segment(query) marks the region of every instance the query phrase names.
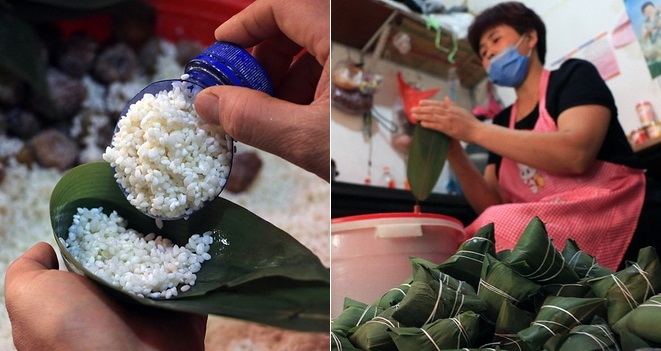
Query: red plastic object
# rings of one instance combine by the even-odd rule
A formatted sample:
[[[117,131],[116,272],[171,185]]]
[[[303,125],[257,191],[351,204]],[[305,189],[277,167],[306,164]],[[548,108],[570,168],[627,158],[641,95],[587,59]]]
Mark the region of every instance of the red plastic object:
[[[156,9],[158,14],[156,28],[156,32],[169,41],[176,42],[182,39],[194,40],[205,46],[215,43],[214,30],[222,23],[251,4],[255,0],[192,0],[188,1],[174,0],[148,0]],[[75,32],[82,31],[89,33],[98,41],[102,42],[110,38],[110,20],[106,15],[79,19],[59,22],[64,38]]]
[[[397,72],[397,77],[400,95],[402,99],[404,107],[404,112],[406,116],[408,121],[412,124],[418,124],[411,116],[411,109],[419,104],[420,100],[428,99],[435,95],[441,88],[436,88],[422,91],[414,88],[409,85],[402,77],[401,72]]]

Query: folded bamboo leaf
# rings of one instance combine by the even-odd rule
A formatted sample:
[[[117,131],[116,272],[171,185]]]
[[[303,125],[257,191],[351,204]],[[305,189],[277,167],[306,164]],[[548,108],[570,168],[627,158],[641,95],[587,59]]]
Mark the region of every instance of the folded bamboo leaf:
[[[42,60],[40,40],[34,30],[28,23],[7,11],[0,11],[0,53],[0,73],[5,74],[10,73],[22,81],[26,82],[35,92],[39,97],[45,101],[49,101],[48,85],[46,77],[46,66],[40,61]]]
[[[470,287],[467,283],[455,280],[445,274],[439,272],[439,277],[430,279],[431,271],[423,266],[418,265],[409,289],[406,295],[398,305],[398,309],[393,313],[393,317],[406,326],[417,327],[430,323],[438,319],[453,317],[462,312],[470,310],[480,313],[486,309],[486,304],[474,293],[461,287]]]
[[[509,300],[504,300],[500,309],[500,311],[496,320],[495,329],[495,334],[507,334],[514,335],[519,331],[529,327],[535,318],[535,314],[531,312],[521,309],[516,306]]]
[[[429,282],[441,282],[451,289],[456,290],[463,294],[476,293],[476,291],[473,287],[462,280],[456,279],[454,277],[439,270],[438,265],[432,263],[423,259],[415,257],[411,257],[410,259],[412,266],[413,273],[409,282],[416,280],[423,280]]]
[[[626,331],[636,335],[644,339],[661,344],[661,334],[659,326],[661,326],[661,294],[657,294],[644,302],[620,319],[613,326],[613,330],[619,333]]]
[[[562,333],[566,333],[576,326],[590,322],[596,315],[602,315],[605,311],[605,298],[586,298],[558,297],[552,296],[546,298],[535,318],[531,326],[518,332],[518,336],[527,343],[531,350],[541,350],[548,339],[557,334]]]
[[[394,306],[401,302],[401,301],[406,295],[411,285],[410,283],[403,283],[398,286],[390,289],[390,290],[383,294],[376,304],[379,308],[386,309],[390,307]]]
[[[585,351],[620,351],[619,344],[610,328],[603,319],[597,317],[597,321],[589,325],[580,325],[575,327],[568,333],[555,335],[547,341],[544,347],[544,351],[574,351],[578,350]]]
[[[440,319],[434,322],[425,325],[419,328],[413,327],[393,328],[390,333],[396,345],[399,350],[433,351],[444,350],[450,348],[459,348],[472,346],[479,332],[479,315],[471,311],[467,311],[454,318]]]
[[[493,341],[493,345],[498,347],[503,350],[527,350],[527,345],[518,337],[517,332],[526,328],[533,322],[535,316],[534,313],[521,309],[516,306],[509,300],[503,300],[501,308],[495,323],[495,328]]]
[[[407,177],[411,191],[418,201],[423,201],[429,196],[440,176],[446,160],[450,145],[450,138],[444,134],[437,131],[422,127],[419,123],[415,127],[413,135],[407,163]]]
[[[397,351],[397,348],[389,332],[388,331],[395,328],[401,327],[400,323],[393,318],[393,313],[397,307],[393,306],[360,326],[349,336],[349,339],[354,346],[360,349],[370,351]]]
[[[542,286],[541,291],[545,296],[551,296],[574,297],[594,297],[590,286],[586,280],[581,280],[577,283],[565,284],[549,284]]]
[[[465,281],[477,289],[485,254],[496,255],[495,250],[495,241],[494,224],[490,223],[479,229],[474,236],[460,245],[457,252],[438,266],[439,270],[457,279]]]
[[[621,318],[645,301],[661,291],[661,265],[656,251],[654,247],[647,247],[640,250],[636,262],[629,262],[626,268],[613,274],[598,278],[588,280],[596,296],[607,298],[608,316],[608,321],[610,325],[614,325]]]
[[[312,252],[286,233],[247,210],[220,197],[186,220],[164,221],[163,228],[159,229],[155,221],[131,206],[118,187],[108,163],[96,162],[77,167],[66,173],[54,188],[50,201],[51,223],[59,249],[68,268],[75,272],[83,274],[103,286],[124,302],[137,303],[174,310],[198,313],[209,313],[256,321],[287,328],[328,331],[330,290],[329,285],[329,272]],[[158,233],[180,245],[186,244],[192,234],[212,231],[214,240],[209,252],[212,258],[204,263],[197,275],[197,282],[189,291],[179,293],[178,298],[159,300],[138,297],[104,281],[86,269],[72,257],[58,238],[66,238],[78,207],[96,208],[103,207],[108,213],[114,210],[128,221],[128,226],[142,233]]]
[[[581,250],[576,242],[572,239],[568,239],[562,251],[562,255],[567,263],[575,272],[579,278],[594,278],[608,275],[614,273],[612,270],[597,263],[595,258],[587,253]]]
[[[331,330],[341,330],[348,331],[365,323],[369,320],[375,317],[385,310],[376,306],[371,306],[361,302],[345,297],[344,301],[343,310],[338,316],[331,321]]]
[[[330,335],[331,351],[360,351],[360,349],[355,348],[348,338],[345,332],[339,331],[331,331]]]
[[[540,286],[519,274],[510,267],[497,260],[487,253],[481,273],[481,278],[477,294],[487,305],[486,318],[495,323],[501,307],[504,301],[507,300],[520,307],[525,305],[540,291]]]
[[[496,254],[495,258],[502,262],[503,261],[507,260],[507,259],[511,253],[511,249],[505,249],[496,253]]]
[[[487,344],[488,345],[497,347],[498,350],[515,351],[531,351],[531,350],[527,343],[520,339],[519,335],[513,334],[515,335],[507,334],[494,336],[494,342]]]
[[[502,261],[507,264],[524,277],[541,284],[562,283],[576,283],[579,279],[575,272],[567,265],[562,255],[554,246],[552,241],[549,237],[544,224],[538,217],[533,217],[523,232],[517,243],[507,258]]]
[[[649,342],[637,336],[630,332],[626,331],[622,331],[619,335],[620,342],[622,351],[652,351],[647,348],[656,348],[661,347],[661,344],[657,344]]]

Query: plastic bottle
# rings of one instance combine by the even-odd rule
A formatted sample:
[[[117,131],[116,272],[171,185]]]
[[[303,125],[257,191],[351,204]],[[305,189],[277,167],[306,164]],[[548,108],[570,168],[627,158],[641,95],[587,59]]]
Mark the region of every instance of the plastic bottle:
[[[395,188],[396,186],[395,180],[394,180],[390,171],[390,168],[386,166],[386,167],[383,168],[383,173],[379,184],[388,188]]]
[[[240,46],[226,42],[216,42],[207,48],[199,55],[186,64],[182,79],[163,80],[151,83],[129,101],[120,116],[125,116],[129,106],[138,101],[146,94],[155,94],[161,91],[169,91],[173,89],[173,83],[183,82],[195,95],[205,88],[217,85],[228,85],[244,87],[262,91],[273,96],[273,88],[269,78],[263,69],[252,55]]]
[[[236,44],[225,42],[215,42],[200,54],[185,65],[184,72],[180,79],[163,80],[151,83],[136,95],[127,103],[120,116],[126,116],[130,106],[142,99],[146,93],[155,95],[163,91],[172,91],[175,85],[181,87],[183,91],[188,90],[193,98],[203,89],[211,86],[226,85],[245,87],[264,92],[272,96],[274,92],[272,84],[266,73],[254,57],[247,51]],[[234,141],[228,137],[228,148],[233,154],[234,148]],[[128,195],[127,190],[122,188],[123,192]],[[120,128],[117,126],[115,132]]]

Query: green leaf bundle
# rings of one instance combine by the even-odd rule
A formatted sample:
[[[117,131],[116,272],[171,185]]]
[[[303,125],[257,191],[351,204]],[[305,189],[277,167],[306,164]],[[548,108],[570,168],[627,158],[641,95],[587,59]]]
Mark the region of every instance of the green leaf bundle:
[[[485,253],[495,257],[495,241],[494,224],[490,223],[479,229],[474,236],[460,245],[457,252],[443,262],[438,266],[439,270],[458,279],[464,280],[472,286],[477,289],[479,284],[482,266],[484,262]]]
[[[661,343],[661,333],[658,331],[661,324],[661,294],[657,294],[644,302],[620,319],[613,327],[616,332],[621,333],[625,331],[629,332],[646,340],[658,343]]]
[[[446,160],[450,145],[450,138],[443,133],[423,127],[418,123],[415,127],[408,156],[407,167],[407,177],[411,191],[418,201],[424,201],[431,193],[440,176]]]
[[[397,307],[391,307],[372,319],[361,325],[349,336],[349,340],[358,348],[369,351],[397,351],[397,347],[388,331],[401,326],[400,323],[392,317]]]
[[[335,318],[331,322],[331,330],[341,330],[348,331],[367,322],[369,320],[375,317],[384,311],[382,308],[375,306],[368,305],[364,303],[345,297],[342,312]]]
[[[467,347],[473,344],[475,339],[478,334],[479,320],[479,315],[471,311],[467,311],[454,318],[440,319],[436,321],[419,328],[411,327],[397,328],[393,328],[390,334],[396,345],[399,350],[434,351],[450,348],[458,348]]]
[[[313,331],[328,331],[330,292],[330,272],[312,252],[288,234],[244,208],[219,197],[186,220],[165,221],[161,230],[155,221],[141,213],[128,202],[115,181],[110,165],[104,162],[96,162],[79,166],[66,173],[54,188],[50,201],[50,218],[56,241],[68,268],[95,281],[123,302],[192,313],[221,315],[290,329]],[[176,298],[161,300],[138,297],[106,282],[89,271],[69,253],[60,240],[66,237],[78,207],[96,208],[103,207],[105,211],[115,211],[128,221],[128,226],[142,233],[157,233],[179,245],[184,245],[192,234],[212,231],[214,240],[209,251],[212,258],[204,263],[197,275],[197,282],[190,290],[180,293]]]
[[[630,262],[626,268],[613,274],[606,276],[589,280],[589,281],[596,296],[607,298],[608,314],[608,323],[613,326],[617,321],[649,298],[661,291],[661,265],[656,250],[652,247],[647,247],[640,250],[636,262]]]
[[[523,277],[511,268],[493,257],[487,254],[485,260],[481,273],[482,277],[480,281],[477,294],[487,305],[486,318],[495,323],[504,300],[507,300],[518,306],[526,305],[540,290],[540,286],[528,279]]]
[[[544,351],[573,351],[577,350],[586,351],[620,351],[616,337],[606,322],[597,317],[598,322],[587,325],[580,325],[575,327],[565,334],[559,334],[549,339],[544,346]]]
[[[563,256],[568,265],[572,268],[579,278],[595,278],[605,276],[614,273],[612,270],[597,263],[595,257],[581,250],[576,242],[572,239],[568,239],[562,251]]]
[[[548,235],[544,224],[538,217],[534,217],[529,223],[509,255],[503,261],[524,277],[540,284],[563,283],[576,283],[579,279],[575,272],[567,265],[561,253],[557,251]]]
[[[588,323],[596,316],[605,313],[605,299],[601,298],[586,298],[558,297],[552,296],[546,298],[535,318],[531,326],[518,332],[518,336],[527,343],[531,350],[541,350],[548,339],[559,333],[565,333],[579,325]]]

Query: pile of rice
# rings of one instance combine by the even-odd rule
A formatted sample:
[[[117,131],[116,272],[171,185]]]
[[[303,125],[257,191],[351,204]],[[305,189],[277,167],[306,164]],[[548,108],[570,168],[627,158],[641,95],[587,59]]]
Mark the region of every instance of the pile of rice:
[[[109,215],[105,214],[102,208],[78,208],[69,230],[68,239],[59,238],[76,260],[98,277],[114,286],[141,297],[170,299],[180,292],[188,291],[195,283],[196,279],[195,273],[199,271],[203,262],[212,258],[208,252],[213,241],[210,231],[205,233],[192,235],[186,245],[182,247],[173,244],[170,240],[152,233],[145,235],[134,230],[126,228],[127,222],[114,211]]]
[[[115,177],[121,186],[127,193],[127,198],[131,204],[143,212],[156,218],[171,219],[186,217],[220,194],[228,178],[232,156],[232,142],[230,137],[223,133],[219,127],[208,124],[197,115],[193,105],[196,90],[190,84],[183,81],[174,81],[171,90],[151,94],[147,93],[139,100],[130,106],[126,114],[118,121],[118,129],[102,157],[115,169]]]

